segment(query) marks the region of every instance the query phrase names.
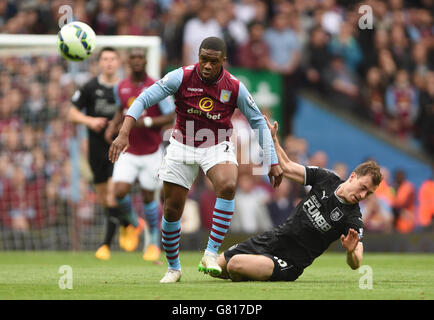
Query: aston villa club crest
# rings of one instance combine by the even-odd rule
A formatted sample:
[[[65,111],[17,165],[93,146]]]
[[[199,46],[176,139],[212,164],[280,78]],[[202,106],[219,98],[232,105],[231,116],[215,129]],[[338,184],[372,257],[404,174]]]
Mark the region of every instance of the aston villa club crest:
[[[330,219],[334,221],[338,221],[339,220],[343,217],[343,213],[341,212],[339,208],[336,207],[335,210],[334,208],[330,215]]]
[[[226,103],[229,102],[231,95],[231,91],[227,90],[221,90],[220,100],[222,103]]]

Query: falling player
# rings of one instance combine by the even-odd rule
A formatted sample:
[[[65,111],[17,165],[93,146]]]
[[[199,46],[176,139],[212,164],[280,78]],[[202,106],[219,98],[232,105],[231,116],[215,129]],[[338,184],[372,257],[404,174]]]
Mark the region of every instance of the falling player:
[[[170,95],[174,94],[177,116],[176,123],[159,175],[163,182],[164,204],[164,213],[162,221],[162,241],[169,267],[160,283],[171,283],[179,281],[181,277],[181,266],[179,257],[180,221],[188,192],[196,177],[200,167],[213,184],[217,197],[213,214],[213,223],[206,250],[199,264],[199,270],[216,275],[220,274],[222,270],[217,263],[218,251],[229,228],[234,208],[234,196],[237,182],[238,170],[233,144],[229,139],[231,135],[231,116],[237,106],[245,116],[253,129],[257,129],[259,141],[264,152],[264,163],[269,169],[270,182],[275,188],[281,183],[282,173],[274,148],[270,132],[262,115],[251,96],[243,84],[223,68],[223,64],[226,60],[226,46],[223,40],[214,37],[204,39],[199,49],[199,62],[194,65],[183,67],[169,73],[155,84],[143,92],[134,102],[128,111],[119,134],[110,147],[109,156],[110,161],[116,161],[121,153],[128,150],[128,134],[143,110]]]
[[[155,192],[159,186],[158,172],[163,158],[163,151],[161,145],[162,139],[160,131],[163,126],[173,123],[175,116],[173,99],[169,97],[145,110],[130,133],[129,139],[130,145],[126,153],[120,155],[114,166],[113,175],[113,180],[115,184],[115,195],[119,203],[131,203],[128,195],[135,180],[139,181],[144,204],[143,205],[146,221],[150,229],[150,240],[143,256],[144,261],[157,261],[161,251],[160,246],[159,205],[155,198]],[[131,104],[140,93],[155,82],[145,71],[147,62],[145,50],[140,48],[134,48],[129,51],[128,60],[131,71],[131,76],[121,81],[115,88],[115,97],[120,108],[106,130],[106,140],[110,143]],[[136,249],[139,241],[124,244],[124,249],[129,252]]]
[[[261,281],[294,281],[301,275],[304,269],[326,250],[331,243],[339,239],[346,250],[346,262],[353,269],[359,268],[363,257],[363,246],[361,241],[364,228],[358,203],[365,199],[375,191],[382,179],[379,166],[374,161],[368,161],[357,166],[346,181],[342,181],[336,174],[331,171],[317,167],[303,166],[290,160],[279,144],[276,133],[278,128],[277,121],[272,125],[266,120],[272,134],[277,153],[284,177],[301,184],[313,186],[311,190],[289,216],[285,222],[272,230],[250,238],[243,242],[233,246],[219,256],[218,262],[222,269],[221,278],[236,281],[256,280]]]

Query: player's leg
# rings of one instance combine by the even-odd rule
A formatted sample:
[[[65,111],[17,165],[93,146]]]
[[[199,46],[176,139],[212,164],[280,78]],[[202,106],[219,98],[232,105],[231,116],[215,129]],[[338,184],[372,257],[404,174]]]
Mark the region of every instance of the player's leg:
[[[212,221],[213,221],[211,230],[204,256],[199,265],[199,270],[214,276],[219,275],[222,271],[217,262],[217,255],[226,234],[229,229],[235,205],[234,197],[237,183],[238,171],[237,165],[231,162],[226,163],[218,163],[205,173],[212,183],[216,192],[217,197],[213,213]]]
[[[115,198],[117,203],[128,220],[130,225],[120,228],[120,238],[119,236],[120,245],[123,249],[129,252],[135,250],[139,243],[139,236],[143,230],[146,222],[134,212],[129,194],[132,186],[139,174],[140,170],[140,157],[129,153],[123,153],[115,163],[113,171],[113,180],[115,183]]]
[[[159,221],[160,219],[159,205],[155,198],[155,191],[142,189],[143,204],[146,221],[149,227],[150,237],[149,245],[145,249],[143,257],[144,261],[154,261],[158,260],[161,252],[160,245],[160,239],[161,233]]]
[[[181,266],[179,258],[179,242],[181,234],[181,225],[180,221],[184,208],[188,193],[197,175],[200,166],[194,161],[195,152],[195,148],[184,145],[171,138],[169,147],[166,150],[166,154],[158,172],[160,180],[163,180],[163,193],[164,197],[163,216],[161,226],[162,247],[165,252],[169,267],[166,274],[160,282],[163,283],[170,283],[179,281],[181,274]]]
[[[270,279],[273,273],[274,267],[274,263],[272,259],[266,256],[260,255],[243,254],[239,254],[232,257],[227,264],[227,271],[232,281],[246,281],[251,280],[262,281],[266,281]]]
[[[160,245],[161,230],[160,229],[160,210],[159,203],[155,198],[155,192],[161,188],[161,182],[158,176],[158,171],[160,168],[163,158],[163,151],[160,147],[156,152],[141,157],[141,166],[139,176],[139,181],[141,186],[145,219],[149,228],[150,240],[144,251],[143,259],[146,261],[154,261],[158,260],[161,252]]]
[[[105,234],[103,242],[99,247],[95,254],[96,257],[101,260],[108,260],[110,257],[110,247],[114,236],[116,231],[117,226],[120,222],[120,216],[118,208],[109,206],[107,195],[108,193],[108,181],[100,183],[97,183],[94,185],[96,194],[97,203],[103,207],[105,211],[106,219],[106,227]]]

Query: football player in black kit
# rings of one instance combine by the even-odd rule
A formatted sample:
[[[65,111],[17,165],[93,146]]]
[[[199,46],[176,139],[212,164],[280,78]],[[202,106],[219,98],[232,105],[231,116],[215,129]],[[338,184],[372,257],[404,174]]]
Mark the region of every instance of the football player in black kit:
[[[218,261],[223,271],[220,278],[242,281],[252,280],[263,281],[295,281],[309,265],[328,248],[330,244],[339,239],[346,250],[347,263],[353,270],[360,267],[363,255],[363,246],[361,240],[363,236],[363,224],[362,217],[358,203],[366,198],[374,192],[382,179],[379,166],[373,161],[368,161],[358,165],[346,181],[342,181],[335,173],[326,169],[301,165],[290,160],[280,146],[276,135],[278,128],[277,121],[273,125],[266,119],[273,138],[280,164],[283,170],[284,177],[304,185],[308,185],[312,187],[309,193],[300,202],[285,222],[272,230],[250,238],[244,242],[234,245],[219,256]]]
[[[117,71],[120,65],[120,59],[117,51],[111,47],[103,47],[99,53],[98,60],[100,75],[88,81],[85,85],[75,92],[71,100],[72,104],[68,113],[68,120],[74,123],[85,125],[88,129],[89,149],[89,162],[93,175],[93,180],[96,193],[97,201],[106,210],[107,221],[107,225],[105,237],[102,244],[96,252],[96,257],[101,260],[108,260],[110,257],[110,247],[118,222],[125,231],[129,225],[137,225],[137,221],[132,215],[130,204],[124,204],[122,209],[114,195],[114,184],[111,180],[113,169],[113,163],[108,160],[108,152],[110,145],[105,141],[104,134],[108,124],[118,109],[115,99],[113,87],[118,83],[119,79],[117,75]],[[131,242],[137,241],[133,233],[125,234],[127,232],[121,232],[121,237],[120,242],[130,241]]]

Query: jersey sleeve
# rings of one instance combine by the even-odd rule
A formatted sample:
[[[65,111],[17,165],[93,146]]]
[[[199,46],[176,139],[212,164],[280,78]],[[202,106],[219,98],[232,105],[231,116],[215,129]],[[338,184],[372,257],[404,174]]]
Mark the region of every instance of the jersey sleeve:
[[[158,103],[166,98],[171,95],[177,92],[182,82],[183,76],[183,69],[179,68],[167,74],[161,79],[156,82],[151,86],[142,91],[142,92],[134,101],[125,115],[130,116],[137,120],[143,112],[145,108],[146,109]]]
[[[360,211],[361,210],[355,210],[353,214],[349,215],[350,216],[346,219],[344,227],[344,231],[345,235],[347,235],[350,228],[354,229],[358,233],[359,237],[359,240],[362,241],[364,234],[364,225]]]
[[[239,92],[237,100],[237,105],[241,112],[244,114],[253,130],[254,130],[255,134],[264,153],[264,162],[273,165],[278,164],[278,160],[273,141],[271,135],[270,131],[262,114],[259,109],[254,100],[243,83],[239,82]]]
[[[162,114],[165,115],[172,113],[175,109],[175,106],[174,101],[172,96],[169,96],[167,97],[158,103],[159,108]]]
[[[80,88],[76,90],[71,99],[72,104],[78,109],[80,110],[84,109],[91,104],[88,93],[89,91],[87,85],[85,85]]]
[[[315,166],[305,166],[305,183],[306,187],[308,185],[312,186],[321,181],[328,178],[332,178],[335,179],[339,177],[336,174],[330,170],[322,168]]]

